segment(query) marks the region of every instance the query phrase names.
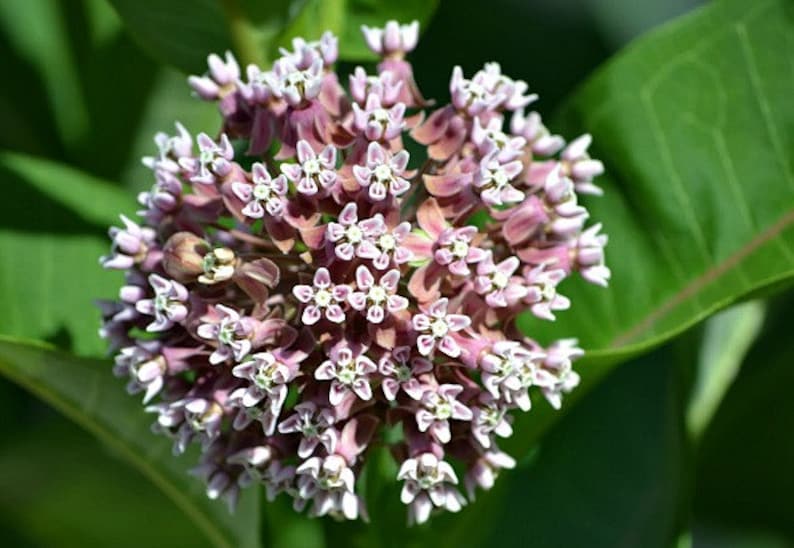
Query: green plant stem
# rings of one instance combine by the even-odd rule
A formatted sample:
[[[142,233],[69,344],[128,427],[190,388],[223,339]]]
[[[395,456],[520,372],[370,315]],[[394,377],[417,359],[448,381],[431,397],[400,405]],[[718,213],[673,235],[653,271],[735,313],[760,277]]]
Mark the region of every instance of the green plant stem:
[[[256,64],[261,66],[266,64],[266,56],[265,51],[258,42],[255,31],[241,9],[237,0],[222,0],[222,5],[226,18],[232,40],[238,59],[243,67],[249,64]]]

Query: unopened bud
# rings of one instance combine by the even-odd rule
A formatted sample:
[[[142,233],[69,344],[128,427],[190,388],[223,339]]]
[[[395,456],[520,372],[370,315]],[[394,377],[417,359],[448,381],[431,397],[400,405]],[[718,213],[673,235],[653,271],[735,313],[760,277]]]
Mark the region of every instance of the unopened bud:
[[[207,242],[198,236],[190,232],[183,231],[174,234],[167,241],[163,250],[163,267],[170,277],[182,283],[194,281],[196,277],[204,273],[204,259],[211,248]]]

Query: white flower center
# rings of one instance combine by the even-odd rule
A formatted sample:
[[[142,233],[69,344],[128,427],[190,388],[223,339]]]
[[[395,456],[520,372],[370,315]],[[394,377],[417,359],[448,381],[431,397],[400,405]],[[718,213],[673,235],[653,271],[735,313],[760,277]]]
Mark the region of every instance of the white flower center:
[[[315,304],[320,307],[324,307],[328,306],[331,302],[332,298],[332,294],[328,290],[324,289],[319,289],[316,293],[314,297]]]
[[[368,293],[368,299],[374,303],[378,304],[384,301],[387,297],[387,293],[385,289],[378,285],[374,285],[376,286],[371,287]]]
[[[505,274],[499,271],[495,271],[492,276],[492,284],[497,288],[501,289],[507,286],[509,279]]]
[[[374,174],[377,179],[382,182],[390,181],[392,178],[392,170],[389,166],[385,164],[381,164],[376,167],[374,171]]]
[[[321,170],[321,166],[319,162],[316,158],[312,158],[304,162],[302,167],[304,172],[307,176],[311,176],[318,175]]]
[[[270,199],[271,193],[271,189],[268,184],[262,183],[257,183],[253,189],[253,195],[256,199],[262,201],[266,201]]]
[[[465,258],[468,254],[469,249],[469,245],[466,241],[458,240],[453,243],[451,250],[452,254],[459,258]]]
[[[441,338],[447,335],[449,329],[448,325],[444,319],[438,319],[431,323],[431,332],[435,338]]]
[[[393,250],[396,246],[396,240],[392,234],[383,234],[379,239],[379,245],[382,250],[387,251]]]
[[[355,225],[350,225],[346,230],[346,234],[347,240],[351,243],[359,243],[363,238],[363,232],[359,226]]]

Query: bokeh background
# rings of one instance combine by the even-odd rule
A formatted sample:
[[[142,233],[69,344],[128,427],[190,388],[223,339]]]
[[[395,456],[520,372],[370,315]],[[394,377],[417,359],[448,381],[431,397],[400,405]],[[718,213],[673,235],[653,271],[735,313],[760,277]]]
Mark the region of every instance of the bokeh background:
[[[500,507],[475,509],[466,519],[477,520],[478,512],[499,514],[489,527],[458,539],[458,545],[545,546],[794,546],[794,435],[794,399],[789,395],[794,379],[794,352],[789,315],[794,299],[790,294],[771,302],[759,337],[698,448],[689,447],[677,401],[687,396],[699,345],[709,328],[698,328],[648,356],[625,364],[571,410],[538,451],[523,460],[526,473],[514,474],[500,486]],[[190,99],[184,75],[157,63],[126,33],[112,7],[104,0],[1,0],[0,5],[0,61],[4,80],[0,89],[0,147],[68,164],[129,189],[130,199],[151,183],[138,158],[152,150],[152,134],[180,119],[194,131],[216,128],[215,107]],[[164,495],[87,433],[6,380],[0,379],[0,543],[4,546],[205,546],[207,541]],[[542,97],[536,108],[548,115],[598,65],[639,34],[703,3],[693,0],[442,0],[413,57],[417,79],[428,97],[446,98],[449,67],[459,63],[468,75],[487,61],[498,60],[507,74],[525,80]],[[44,225],[66,231],[74,228],[54,203],[48,218],[26,218],[26,205],[45,199],[15,186],[12,174],[1,171],[0,230],[35,231]],[[278,546],[323,546],[322,522],[273,536]],[[72,343],[64,333],[53,332],[51,340],[66,348]],[[80,279],[61,279],[59,283],[80,283]]]

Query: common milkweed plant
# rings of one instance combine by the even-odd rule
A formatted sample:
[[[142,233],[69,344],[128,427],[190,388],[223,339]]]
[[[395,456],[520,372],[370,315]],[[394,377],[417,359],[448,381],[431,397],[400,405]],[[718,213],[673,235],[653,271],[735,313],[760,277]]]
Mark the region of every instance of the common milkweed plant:
[[[530,389],[536,388],[556,409],[580,380],[571,363],[582,354],[574,339],[563,339],[544,347],[518,329],[515,319],[525,313],[550,321],[571,305],[556,286],[574,273],[605,287],[611,273],[604,263],[605,237],[576,198],[581,194],[600,194],[592,179],[603,171],[602,163],[588,156],[589,134],[567,143],[544,126],[538,113],[525,111],[537,98],[524,82],[505,76],[496,62],[467,77],[455,66],[449,83],[451,103],[439,106],[422,96],[406,56],[417,44],[419,25],[389,21],[384,28],[362,28],[367,46],[382,58],[374,75],[357,66],[343,86],[334,68],[338,39],[327,31],[317,43],[297,39],[268,70],[251,64],[242,72],[232,54],[208,56],[209,73],[188,79],[197,97],[218,103],[223,123],[218,135],[193,134],[177,122],[175,135],[157,134],[155,155],[142,159],[154,175],[154,186],[139,195],[139,220],[122,217],[123,227],[111,229],[112,248],[101,264],[126,272],[118,301],[104,302],[102,334],[115,354],[115,373],[129,378],[128,392],[142,392],[146,411],[155,415],[154,430],[172,438],[177,455],[196,442],[202,457],[193,473],[205,481],[209,498],[225,497],[233,507],[241,488],[264,484],[269,500],[285,492],[298,511],[349,519],[366,518],[366,502],[356,485],[372,448],[387,446],[396,462],[409,522],[422,524],[436,508],[457,512],[479,489],[490,489],[500,471],[516,464],[497,444],[512,434],[511,412],[531,410]]]

